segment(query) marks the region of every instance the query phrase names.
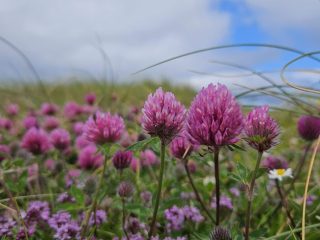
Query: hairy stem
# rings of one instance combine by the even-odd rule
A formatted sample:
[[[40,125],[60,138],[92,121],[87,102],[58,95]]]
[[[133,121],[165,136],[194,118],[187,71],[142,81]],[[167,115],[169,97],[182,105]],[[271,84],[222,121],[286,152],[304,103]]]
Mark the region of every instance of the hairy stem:
[[[184,165],[187,176],[190,184],[195,194],[197,200],[201,206],[203,210],[207,215],[214,224],[215,222],[215,220],[214,219],[207,208],[206,207],[194,183],[191,175],[186,161],[185,161]]]
[[[216,205],[216,226],[219,226],[220,220],[220,187],[219,170],[219,148],[215,148],[214,151],[214,162],[215,172],[214,170],[215,178],[215,183],[216,187],[215,187]]]
[[[90,217],[92,212],[96,212],[97,202],[98,202],[99,190],[101,189],[104,175],[106,167],[107,159],[107,157],[104,158],[103,168],[100,174],[100,178],[99,181],[94,197],[91,207],[87,212],[84,222],[82,232],[82,236],[83,238],[86,234],[87,229]]]
[[[245,229],[245,240],[248,240],[249,238],[250,220],[251,212],[253,197],[253,193],[256,177],[260,164],[263,153],[264,152],[258,151],[258,155],[255,167],[250,183],[248,195],[248,202],[246,214]]]
[[[162,187],[163,177],[165,165],[165,144],[162,140],[161,142],[161,149],[160,156],[161,160],[160,167],[160,174],[158,183],[158,187],[157,191],[156,200],[154,208],[152,220],[150,226],[149,234],[148,235],[148,239],[152,239],[151,238],[155,231],[155,226],[160,199],[161,195],[161,191]]]

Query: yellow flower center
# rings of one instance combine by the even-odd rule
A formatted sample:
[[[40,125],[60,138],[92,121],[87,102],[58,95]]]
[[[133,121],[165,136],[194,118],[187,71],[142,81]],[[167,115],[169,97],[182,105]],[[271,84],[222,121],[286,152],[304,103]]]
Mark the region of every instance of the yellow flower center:
[[[277,169],[276,171],[279,176],[283,176],[285,172],[285,169]]]

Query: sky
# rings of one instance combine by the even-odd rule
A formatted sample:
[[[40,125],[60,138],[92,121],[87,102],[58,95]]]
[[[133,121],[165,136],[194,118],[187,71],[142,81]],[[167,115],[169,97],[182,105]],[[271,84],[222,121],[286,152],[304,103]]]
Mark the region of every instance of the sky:
[[[240,84],[255,87],[265,84],[259,78],[247,75],[245,71],[221,63],[240,65],[258,71],[272,71],[268,75],[276,81],[280,81],[278,70],[289,61],[297,57],[297,54],[266,48],[242,47],[211,51],[178,59],[134,75],[132,73],[166,59],[188,52],[214,46],[243,43],[264,43],[281,45],[297,49],[304,52],[320,50],[320,0],[174,0],[151,1],[147,0],[58,0],[54,1],[32,0],[0,0],[0,36],[22,51],[32,63],[41,78],[50,81],[76,76],[91,79],[112,79],[116,81],[135,81],[146,78],[158,79],[168,79],[177,84],[183,83],[198,88],[212,82],[223,82],[228,85]],[[0,43],[0,79],[30,81],[35,78],[23,59],[2,39]],[[296,83],[302,82],[313,86],[319,83],[319,75],[301,72],[289,72],[287,76]],[[293,69],[303,68],[314,69],[319,67],[319,63],[313,60],[304,59],[292,65]]]

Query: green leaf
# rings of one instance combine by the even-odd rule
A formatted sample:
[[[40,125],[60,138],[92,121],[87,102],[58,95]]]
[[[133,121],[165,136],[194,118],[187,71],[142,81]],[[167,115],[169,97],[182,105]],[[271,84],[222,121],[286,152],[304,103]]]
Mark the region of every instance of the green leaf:
[[[75,198],[77,203],[82,206],[83,204],[84,206],[85,197],[83,191],[78,188],[77,187],[73,185],[74,186],[71,186],[70,190],[70,194]]]
[[[236,171],[228,174],[229,177],[234,180],[238,182],[244,183],[245,184],[250,181],[250,170],[240,163],[237,163],[236,166]]]
[[[128,147],[127,148],[126,150],[137,151],[143,150],[143,149],[149,145],[151,145],[151,146],[156,144],[160,141],[158,137],[151,137],[153,138],[144,139],[146,140],[139,141]]]
[[[247,151],[245,149],[235,144],[231,144],[231,146],[233,149],[234,150],[235,149],[241,151]]]

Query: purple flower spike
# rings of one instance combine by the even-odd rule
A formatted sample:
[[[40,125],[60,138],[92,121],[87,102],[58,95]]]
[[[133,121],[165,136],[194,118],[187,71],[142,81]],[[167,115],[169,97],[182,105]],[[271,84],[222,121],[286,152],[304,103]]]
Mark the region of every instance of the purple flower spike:
[[[145,131],[152,136],[158,136],[165,144],[169,144],[174,137],[179,134],[182,129],[184,125],[185,114],[186,112],[185,107],[178,101],[176,99],[173,93],[169,92],[163,92],[162,88],[158,88],[154,94],[150,94],[147,99],[142,110],[143,115],[142,118],[142,126]]]
[[[46,153],[49,149],[50,151],[51,145],[48,136],[44,130],[35,128],[30,128],[25,134],[22,139],[21,146],[30,152],[36,155],[39,154]]]
[[[244,131],[245,135],[245,139],[251,147],[261,152],[265,151],[269,149],[273,146],[277,144],[277,138],[280,132],[279,127],[277,123],[269,114],[269,106],[263,106],[261,107],[257,107],[250,112],[246,118]]]
[[[303,116],[299,118],[297,129],[298,128],[299,133],[302,138],[308,141],[312,141],[317,139],[320,133],[320,119],[319,117],[311,116]]]
[[[92,117],[90,117],[86,124],[84,128],[84,133],[86,137],[88,140],[97,144],[112,143],[116,142],[116,141],[120,140],[121,137],[124,131],[125,127],[123,119],[120,116],[116,115],[112,115],[108,112],[106,113],[98,112]]]
[[[130,151],[117,151],[113,157],[112,160],[114,167],[118,170],[122,170],[129,167],[133,157],[133,153]]]
[[[238,136],[241,132],[243,125],[243,116],[239,105],[226,86],[221,84],[215,85],[209,84],[207,88],[204,88],[200,91],[191,104],[187,120],[187,129],[190,140],[193,144],[217,147],[236,143],[238,140]]]

